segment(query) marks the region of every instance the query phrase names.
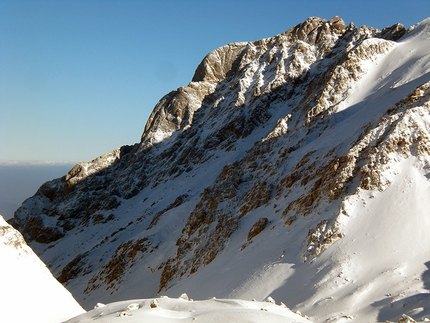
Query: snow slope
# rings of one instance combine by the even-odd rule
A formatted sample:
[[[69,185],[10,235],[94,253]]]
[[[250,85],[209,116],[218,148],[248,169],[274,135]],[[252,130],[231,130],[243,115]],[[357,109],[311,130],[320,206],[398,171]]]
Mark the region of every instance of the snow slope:
[[[263,300],[270,295],[293,310],[302,312],[316,322],[371,322],[388,320],[397,321],[403,312],[421,321],[428,317],[429,242],[430,158],[430,18],[407,30],[398,24],[381,31],[363,26],[346,25],[338,16],[328,21],[313,17],[281,34],[255,42],[229,44],[213,51],[200,64],[191,83],[168,94],[159,101],[147,123],[140,143],[122,147],[90,162],[78,164],[64,177],[46,183],[17,210],[13,221],[54,274],[88,310],[98,302],[108,303],[128,299],[149,299],[161,295],[175,297],[185,292],[197,299],[215,297],[224,299]]]
[[[1,279],[0,298],[1,321],[11,323],[31,322],[50,323],[58,323],[72,317],[84,312],[84,311],[67,290],[54,278],[50,272],[25,242],[20,233],[14,229],[0,216],[0,253],[1,257],[0,274]]]
[[[107,323],[122,321],[133,322],[164,323],[187,322],[199,322],[204,323],[217,322],[278,323],[286,323],[290,322],[301,323],[311,322],[300,315],[293,313],[284,306],[277,305],[270,302],[263,302],[226,299],[211,299],[203,301],[194,301],[182,298],[174,299],[166,297],[152,299],[143,299],[118,302],[106,305],[102,304],[97,304],[95,309],[79,316],[66,321],[66,323],[82,323],[100,320]]]

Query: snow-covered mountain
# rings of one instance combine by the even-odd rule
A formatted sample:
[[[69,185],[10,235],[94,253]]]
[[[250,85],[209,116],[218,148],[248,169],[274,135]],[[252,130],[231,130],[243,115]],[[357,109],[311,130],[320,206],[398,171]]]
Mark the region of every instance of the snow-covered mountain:
[[[66,176],[46,183],[18,209],[12,222],[55,275],[85,308],[92,308],[97,301],[110,302],[133,298],[151,298],[161,294],[176,297],[185,291],[196,300],[210,297],[261,300],[270,295],[295,310],[299,310],[316,322],[371,321],[396,320],[404,313],[418,319],[429,316],[430,220],[429,144],[430,118],[430,18],[408,29],[398,23],[381,31],[363,26],[346,25],[339,17],[328,20],[313,17],[278,36],[253,42],[228,44],[209,53],[197,68],[191,83],[164,96],[156,106],[146,125],[140,143],[119,148],[92,161],[78,164]]]
[[[1,322],[16,323],[27,322],[54,323],[58,323],[76,315],[83,313],[84,311],[71,295],[52,275],[49,270],[32,251],[30,247],[26,244],[21,234],[13,228],[0,215],[0,255],[1,259],[0,270],[1,283],[0,296]]]

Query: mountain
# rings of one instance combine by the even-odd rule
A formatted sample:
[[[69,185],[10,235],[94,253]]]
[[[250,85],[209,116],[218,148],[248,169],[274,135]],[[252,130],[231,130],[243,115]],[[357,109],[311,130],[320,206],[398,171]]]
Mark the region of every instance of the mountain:
[[[269,295],[308,316],[315,322],[372,321],[397,320],[403,313],[420,320],[430,315],[428,302],[430,247],[428,232],[430,228],[429,112],[430,84],[430,18],[406,30],[400,23],[380,30],[346,23],[338,17],[328,20],[313,17],[277,36],[253,42],[228,44],[209,53],[198,66],[191,82],[161,98],[148,120],[139,143],[121,147],[91,161],[78,164],[63,177],[47,182],[17,210],[12,222],[53,273],[85,308],[91,308],[98,302],[110,302],[133,298],[150,298],[160,295],[175,297],[185,292],[197,300],[209,297],[262,300]]]
[[[54,278],[48,269],[33,252],[30,247],[26,244],[21,234],[13,228],[0,215],[0,253],[1,257],[0,274],[2,280],[0,292],[1,316],[2,322],[17,323],[24,322],[57,323],[61,321],[84,312],[84,311],[65,288]]]

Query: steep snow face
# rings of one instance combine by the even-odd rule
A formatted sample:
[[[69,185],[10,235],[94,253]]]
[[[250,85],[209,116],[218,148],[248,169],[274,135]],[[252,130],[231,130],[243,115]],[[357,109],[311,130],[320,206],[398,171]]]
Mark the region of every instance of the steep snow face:
[[[26,243],[20,233],[13,228],[0,216],[0,253],[1,257],[0,274],[2,278],[0,293],[0,302],[2,310],[1,319],[4,322],[36,322],[45,323],[49,322],[56,323],[60,322],[82,313],[84,311],[63,286],[58,283],[46,267],[33,252]]]
[[[199,66],[191,84],[170,93],[160,100],[148,121],[139,144],[124,147],[74,168],[63,178],[46,183],[18,209],[13,221],[56,276],[87,309],[99,301],[114,301],[133,298],[150,298],[158,294],[176,296],[185,291],[199,299],[215,296],[224,298],[263,299],[270,295],[317,321],[357,321],[396,320],[405,312],[422,320],[430,311],[425,302],[428,246],[424,234],[428,228],[430,120],[430,70],[428,51],[430,47],[430,18],[407,30],[398,24],[380,31],[362,26],[346,25],[338,16],[328,21],[313,17],[280,35],[254,42],[226,45],[207,55]]]

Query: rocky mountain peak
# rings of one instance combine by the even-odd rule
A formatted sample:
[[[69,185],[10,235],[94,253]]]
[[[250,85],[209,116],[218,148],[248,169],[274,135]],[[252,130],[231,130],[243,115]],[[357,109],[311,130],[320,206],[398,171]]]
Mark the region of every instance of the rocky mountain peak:
[[[380,37],[386,39],[399,39],[404,33],[404,28],[397,25],[385,29],[380,34],[376,29],[364,27],[356,28],[352,23],[347,27],[342,19],[337,16],[329,20],[313,17],[277,36],[249,43],[232,43],[216,49],[208,54],[199,65],[190,84],[171,92],[161,99],[154,109],[147,122],[141,141],[145,148],[168,138],[177,131],[187,129],[193,122],[195,112],[208,104],[219,103],[226,97],[218,94],[224,91],[236,92],[235,105],[244,105],[245,92],[252,92],[255,98],[264,99],[262,95],[274,89],[287,86],[291,87],[286,95],[292,95],[292,86],[308,75],[310,65],[317,63],[325,57],[333,58],[333,66],[342,65],[353,73],[354,79],[358,79],[361,67],[355,65],[360,64],[359,59],[352,57],[359,55],[367,55],[368,59],[382,53],[392,45],[388,43],[370,44],[361,44],[367,38]],[[259,64],[263,75],[272,75],[273,80],[265,84],[264,79],[256,80],[251,84],[243,85],[243,80],[256,72],[254,68]],[[313,111],[308,112],[308,121],[310,115],[319,114],[321,99],[317,102],[313,102]],[[332,78],[333,82],[338,82],[333,75],[327,75],[326,78]],[[336,89],[340,93],[346,89]],[[342,48],[346,44],[351,47]],[[303,103],[306,107],[310,103]],[[333,92],[328,95],[333,96]]]
[[[313,45],[319,42],[323,42],[327,39],[325,39],[328,35],[335,34],[342,35],[346,30],[346,26],[343,20],[340,17],[336,16],[328,21],[317,17],[311,17],[294,27],[282,34],[291,37],[295,41],[299,40],[308,42],[308,43]]]
[[[176,131],[186,129],[192,124],[195,112],[204,106],[206,100],[210,105],[212,101],[221,102],[223,98],[212,94],[216,91],[226,87],[227,82],[230,90],[237,92],[236,106],[243,104],[244,91],[252,91],[255,97],[261,97],[262,84],[255,84],[238,87],[242,80],[250,74],[256,73],[252,70],[260,60],[264,69],[268,68],[279,71],[269,87],[263,86],[266,92],[285,83],[284,78],[289,76],[295,79],[307,71],[307,67],[317,59],[326,54],[334,45],[336,40],[345,30],[345,24],[341,18],[335,17],[329,21],[313,17],[280,35],[270,38],[248,43],[232,43],[219,48],[211,52],[205,57],[197,68],[190,84],[168,94],[159,101],[147,122],[141,141],[146,147],[170,137]],[[282,58],[292,61],[286,67]],[[318,49],[306,48],[318,44]],[[305,64],[302,64],[302,58],[305,58]],[[317,49],[317,53],[311,52]]]

